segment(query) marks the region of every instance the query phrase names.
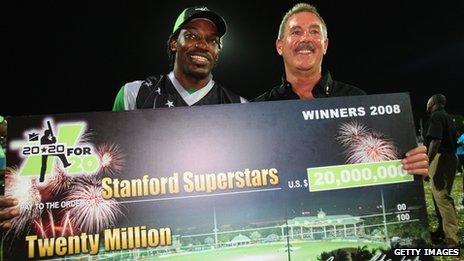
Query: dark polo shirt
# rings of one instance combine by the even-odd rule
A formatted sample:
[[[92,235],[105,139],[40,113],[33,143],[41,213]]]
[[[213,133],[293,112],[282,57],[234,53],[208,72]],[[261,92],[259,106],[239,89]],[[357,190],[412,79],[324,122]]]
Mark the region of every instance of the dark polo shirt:
[[[321,80],[317,83],[315,87],[313,88],[312,93],[315,98],[332,97],[348,96],[359,95],[365,95],[366,93],[362,90],[354,86],[341,82],[333,80],[330,74],[327,70],[322,76]],[[283,78],[281,84],[264,93],[251,101],[263,101],[284,100],[299,99],[299,96],[293,92],[291,84]]]
[[[441,142],[438,153],[455,153],[457,146],[457,133],[455,125],[452,119],[448,113],[443,109],[439,109],[430,114],[429,125],[428,130],[426,136],[426,144],[428,145],[433,140],[441,140]]]

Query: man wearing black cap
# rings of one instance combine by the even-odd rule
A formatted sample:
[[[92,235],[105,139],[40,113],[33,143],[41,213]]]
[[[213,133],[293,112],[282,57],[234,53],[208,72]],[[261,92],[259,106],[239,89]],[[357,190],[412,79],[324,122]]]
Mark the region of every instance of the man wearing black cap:
[[[213,80],[211,72],[218,58],[219,51],[221,47],[221,38],[226,32],[226,24],[223,18],[206,7],[191,7],[185,9],[178,17],[167,43],[168,54],[173,66],[173,71],[165,75],[152,76],[143,81],[136,81],[125,84],[118,93],[112,111],[120,111],[149,108],[172,107],[199,105],[234,103],[246,102],[245,99],[231,92]]]
[[[205,7],[192,7],[184,10],[176,20],[172,33],[168,40],[168,49],[169,57],[173,63],[173,71],[165,75],[152,76],[143,81],[136,81],[125,84],[120,90],[117,96],[112,111],[120,111],[147,108],[173,107],[199,105],[235,103],[246,102],[246,100],[221,86],[213,80],[211,72],[218,58],[218,54],[221,47],[221,38],[226,32],[226,24],[222,17]],[[0,196],[0,232],[11,227],[11,219],[19,214],[18,208],[14,207],[19,203],[16,199]]]

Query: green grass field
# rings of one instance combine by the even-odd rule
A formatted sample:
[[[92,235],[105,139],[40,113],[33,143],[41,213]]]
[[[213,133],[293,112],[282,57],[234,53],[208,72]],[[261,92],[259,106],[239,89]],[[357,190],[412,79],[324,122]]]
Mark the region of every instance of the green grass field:
[[[192,253],[188,252],[156,257],[150,257],[140,253],[139,259],[148,260],[158,260],[181,261],[211,261],[215,260],[228,261],[245,261],[264,260],[268,261],[287,260],[288,254],[286,250],[286,244],[282,243],[269,243],[271,244],[254,245],[226,248]],[[316,260],[322,251],[329,251],[341,248],[356,248],[359,246],[367,245],[369,249],[381,247],[386,247],[383,243],[378,243],[339,242],[322,241],[315,241],[311,242],[292,242],[291,259],[305,261]]]
[[[437,221],[433,204],[432,196],[430,188],[430,184],[428,182],[424,182],[424,188],[427,207],[428,218],[429,222],[429,229],[432,231],[436,229],[437,225]],[[454,183],[452,193],[451,193],[455,203],[456,208],[459,204],[459,202],[462,198],[463,194],[462,185],[463,187],[463,176],[457,176]],[[458,214],[459,224],[460,228],[464,227],[464,214],[462,211]],[[460,238],[461,242],[464,242],[464,231],[461,229],[460,232]]]
[[[437,221],[433,204],[432,196],[430,188],[430,184],[428,182],[424,182],[424,188],[428,215],[429,227],[430,231],[434,231],[437,227]],[[453,186],[451,195],[454,200],[456,208],[458,207],[461,200],[463,196],[463,175],[459,176],[456,176]],[[464,230],[463,232],[464,224],[464,212],[460,211],[458,214],[458,220],[460,229],[459,234],[461,242],[464,242]],[[440,257],[435,260],[464,260],[464,252],[461,248],[461,259],[456,259],[446,258]]]

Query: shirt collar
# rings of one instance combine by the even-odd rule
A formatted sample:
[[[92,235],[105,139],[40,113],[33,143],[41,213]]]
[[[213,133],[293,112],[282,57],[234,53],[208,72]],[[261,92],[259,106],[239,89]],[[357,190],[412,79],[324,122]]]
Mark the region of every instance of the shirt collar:
[[[330,96],[333,90],[333,81],[331,75],[329,71],[323,71],[322,76],[318,83],[313,87],[312,93],[315,98],[324,97]],[[286,78],[285,73],[282,77],[282,86],[287,90],[289,90],[293,92],[291,83],[286,80]]]
[[[213,87],[215,83],[213,79],[211,78],[209,82],[202,88],[191,94],[189,94],[176,78],[173,71],[171,71],[168,75],[168,77],[177,91],[181,96],[184,101],[190,106],[194,104],[203,98]]]

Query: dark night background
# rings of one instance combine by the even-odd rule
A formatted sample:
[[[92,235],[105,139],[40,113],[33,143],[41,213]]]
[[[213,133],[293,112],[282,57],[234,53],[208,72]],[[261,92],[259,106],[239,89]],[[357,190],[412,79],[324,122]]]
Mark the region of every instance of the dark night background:
[[[6,70],[3,70],[0,114],[10,116],[111,110],[115,94],[125,82],[141,79],[153,74],[168,72],[166,42],[175,20],[184,7],[204,4],[219,13],[227,20],[228,28],[218,66],[214,72],[215,79],[244,97],[250,99],[255,97],[279,82],[283,71],[282,61],[275,51],[274,44],[281,16],[298,1],[248,1],[244,2],[226,1],[160,1],[20,1],[3,7],[3,41],[6,45]],[[400,92],[410,92],[416,124],[420,118],[426,118],[425,108],[428,97],[435,93],[444,93],[448,98],[447,110],[453,114],[464,114],[461,89],[464,81],[464,1],[453,0],[430,3],[419,1],[309,1],[316,6],[328,25],[329,37],[329,47],[323,66],[329,69],[335,79],[358,86],[370,94]]]

